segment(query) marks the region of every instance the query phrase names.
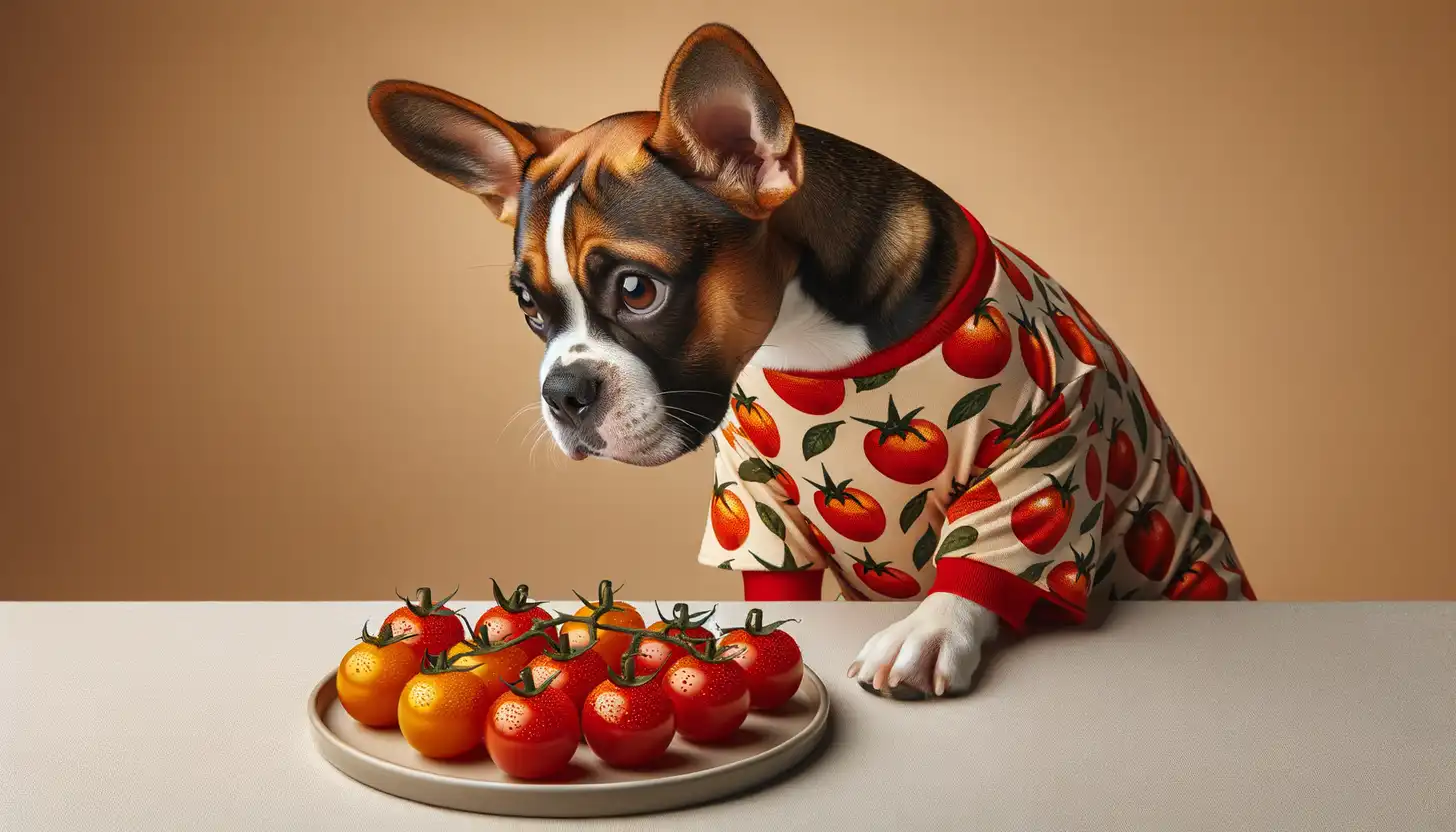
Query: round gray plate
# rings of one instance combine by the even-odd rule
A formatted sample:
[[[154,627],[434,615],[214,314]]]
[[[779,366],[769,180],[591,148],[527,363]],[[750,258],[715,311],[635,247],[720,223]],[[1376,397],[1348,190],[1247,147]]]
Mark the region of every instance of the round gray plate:
[[[799,690],[791,701],[774,713],[751,712],[737,736],[724,745],[695,745],[676,735],[665,756],[646,770],[622,771],[605,766],[583,742],[564,775],[549,781],[518,781],[502,773],[489,759],[482,748],[460,760],[436,761],[421,756],[409,746],[397,729],[374,729],[359,724],[347,714],[337,700],[334,671],[325,676],[309,695],[308,715],[315,746],[329,763],[356,781],[392,795],[441,807],[496,815],[571,818],[604,817],[665,811],[730,796],[775,778],[804,759],[825,735],[829,712],[828,692],[820,678],[807,667]]]

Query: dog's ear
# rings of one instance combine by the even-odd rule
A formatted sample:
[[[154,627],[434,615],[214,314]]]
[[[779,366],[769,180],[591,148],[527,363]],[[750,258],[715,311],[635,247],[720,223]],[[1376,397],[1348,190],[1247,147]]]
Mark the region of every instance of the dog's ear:
[[[502,223],[514,224],[525,161],[534,155],[547,155],[572,134],[568,131],[507,121],[484,107],[446,91],[409,81],[387,80],[374,85],[368,96],[369,111],[378,127],[396,149],[427,172],[482,199]]]
[[[648,144],[692,182],[723,199],[747,216],[762,219],[795,193],[802,180],[802,151],[796,137],[794,114],[785,93],[758,54],[740,33],[718,23],[702,26],[686,39],[669,65],[661,93],[658,125]]]

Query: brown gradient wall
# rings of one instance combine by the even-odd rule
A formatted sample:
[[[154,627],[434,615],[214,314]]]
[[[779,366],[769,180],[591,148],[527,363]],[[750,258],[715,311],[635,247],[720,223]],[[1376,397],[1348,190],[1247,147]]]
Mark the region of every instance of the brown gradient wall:
[[[503,289],[510,234],[476,202],[410,166],[373,128],[363,102],[372,81],[403,76],[447,87],[517,119],[576,128],[617,110],[655,108],[660,75],[677,44],[695,25],[715,19],[741,27],[776,72],[803,121],[879,149],[933,179],[1071,286],[1131,356],[1198,466],[1261,594],[1268,599],[1456,598],[1456,562],[1448,532],[1453,503],[1452,356],[1456,18],[1451,2],[951,3],[666,2],[510,3],[65,1],[9,3],[0,35],[0,189],[0,597],[140,599],[367,598],[426,584],[487,596],[489,575],[557,598],[611,576],[633,597],[737,597],[736,577],[694,563],[712,476],[706,453],[652,471],[599,462],[571,463],[528,433],[540,349]]]

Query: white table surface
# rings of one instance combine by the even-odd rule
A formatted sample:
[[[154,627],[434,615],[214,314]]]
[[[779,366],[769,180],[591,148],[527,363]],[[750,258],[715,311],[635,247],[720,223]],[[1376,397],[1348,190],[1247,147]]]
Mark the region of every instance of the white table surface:
[[[1042,634],[993,654],[972,696],[921,703],[880,700],[860,690],[843,672],[865,638],[913,608],[908,604],[765,604],[769,618],[800,617],[792,631],[831,691],[834,719],[826,749],[791,778],[751,795],[665,815],[584,821],[536,821],[447,811],[394,798],[347,779],[315,753],[304,714],[308,691],[339,659],[367,616],[377,626],[391,603],[0,603],[0,830],[140,830],[627,829],[720,830],[751,822],[761,829],[906,830],[1456,830],[1456,603],[1226,604],[1126,602],[1096,631]],[[719,620],[736,625],[748,605],[721,604]]]

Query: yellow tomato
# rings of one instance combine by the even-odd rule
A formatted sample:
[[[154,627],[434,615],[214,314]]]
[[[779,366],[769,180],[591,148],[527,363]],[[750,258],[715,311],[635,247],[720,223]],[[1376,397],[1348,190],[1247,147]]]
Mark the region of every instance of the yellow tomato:
[[[631,635],[599,628],[593,650],[599,654],[610,668],[620,669],[623,656],[629,648],[632,639]],[[601,623],[627,628],[642,629],[646,626],[642,615],[629,603],[614,600],[611,608],[597,620]],[[590,636],[589,625],[583,622],[567,622],[560,628],[572,649],[579,649],[587,644]],[[584,605],[574,614],[581,617],[591,616],[600,605]]]
[[[351,717],[363,724],[380,728],[394,727],[397,723],[397,706],[402,690],[419,669],[417,656],[409,642],[392,632],[390,625],[386,624],[378,636],[369,636],[366,623],[361,643],[349,650],[340,662],[336,675],[336,690],[340,703]]]
[[[438,759],[460,756],[482,744],[484,724],[491,700],[485,683],[470,670],[438,669],[446,663],[438,662],[435,666],[419,673],[407,682],[398,701],[398,724],[407,742],[423,756]]]
[[[523,647],[516,645],[490,653],[462,657],[453,663],[453,667],[465,669],[479,678],[486,686],[488,702],[492,702],[507,690],[507,683],[516,681],[531,658]],[[447,655],[452,658],[476,649],[475,645],[465,642],[461,642],[449,649]]]

